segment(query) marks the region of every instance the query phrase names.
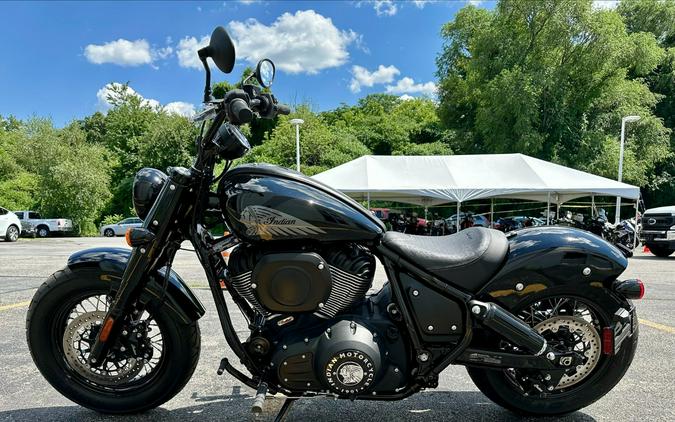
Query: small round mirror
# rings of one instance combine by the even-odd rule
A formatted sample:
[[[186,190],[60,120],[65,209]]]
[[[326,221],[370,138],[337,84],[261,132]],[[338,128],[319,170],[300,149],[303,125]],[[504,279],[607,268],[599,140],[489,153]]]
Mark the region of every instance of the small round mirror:
[[[263,88],[268,88],[272,85],[275,75],[275,65],[271,60],[267,59],[263,59],[258,63],[255,74],[257,80]]]

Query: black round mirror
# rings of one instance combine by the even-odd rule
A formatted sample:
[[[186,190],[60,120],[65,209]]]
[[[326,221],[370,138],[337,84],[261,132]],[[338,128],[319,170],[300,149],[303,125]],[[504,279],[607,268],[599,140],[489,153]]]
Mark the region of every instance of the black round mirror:
[[[273,62],[269,59],[264,59],[258,62],[255,73],[256,78],[260,85],[265,88],[269,88],[272,84],[275,76],[275,66]]]
[[[212,33],[210,40],[208,56],[212,58],[217,67],[224,73],[229,73],[232,71],[235,61],[235,50],[234,45],[226,30],[222,26],[218,26]]]

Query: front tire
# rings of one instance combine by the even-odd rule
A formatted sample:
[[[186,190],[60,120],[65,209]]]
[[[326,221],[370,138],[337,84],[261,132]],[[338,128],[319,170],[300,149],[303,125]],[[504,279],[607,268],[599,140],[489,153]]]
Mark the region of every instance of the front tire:
[[[664,258],[669,256],[672,255],[675,250],[670,249],[666,246],[654,244],[651,244],[647,245],[652,254],[656,255],[655,256]]]
[[[150,302],[145,307],[144,315],[149,315],[160,335],[161,351],[154,351],[156,346],[152,346],[149,359],[143,360],[141,355],[117,359],[111,369],[98,372],[85,365],[88,348],[86,338],[91,339],[95,323],[90,321],[104,316],[107,309],[106,298],[110,290],[109,283],[101,280],[100,272],[90,269],[80,269],[72,270],[67,268],[52,275],[37,291],[30,305],[26,324],[28,345],[34,362],[42,374],[53,387],[69,399],[83,406],[99,412],[117,414],[137,413],[157,407],[175,396],[186,384],[196,368],[200,350],[200,333],[196,322],[185,325],[158,303]],[[88,301],[96,304],[95,311],[75,313]],[[73,351],[69,344],[78,344],[80,349]],[[73,330],[78,337],[72,342]],[[150,337],[151,329],[147,329],[146,337]],[[123,347],[116,350],[126,352]],[[149,366],[154,359],[155,366]],[[104,308],[99,310],[100,302]],[[125,369],[125,365],[133,367]]]
[[[110,229],[106,229],[104,232],[104,236],[107,237],[115,237],[115,233],[114,230]]]
[[[586,378],[560,391],[544,392],[538,395],[530,394],[525,394],[515,386],[514,380],[507,375],[507,371],[502,370],[478,368],[467,368],[468,373],[479,390],[495,403],[518,414],[537,416],[550,416],[566,414],[587,406],[598,400],[610,391],[622,378],[632,362],[637,347],[638,331],[636,330],[631,337],[626,339],[617,354],[610,356],[603,355]],[[607,310],[607,304],[613,302],[605,292],[601,293],[593,292],[587,296],[577,292],[566,292],[565,296],[576,296],[597,305],[597,301],[591,298],[596,297],[604,304],[602,309],[599,305],[595,310],[601,326],[608,326],[611,321],[611,317],[619,306]],[[536,300],[547,300],[547,296],[541,295]],[[523,309],[520,305],[514,314]],[[559,297],[563,294],[555,294]]]
[[[19,236],[19,230],[17,226],[15,225],[10,225],[7,229],[5,236],[5,240],[9,242],[15,242],[18,240]]]

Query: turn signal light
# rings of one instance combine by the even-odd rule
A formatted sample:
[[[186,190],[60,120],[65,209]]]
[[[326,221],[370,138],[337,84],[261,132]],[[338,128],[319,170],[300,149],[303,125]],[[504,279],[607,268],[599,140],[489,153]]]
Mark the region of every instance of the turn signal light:
[[[125,238],[128,245],[132,247],[142,246],[151,242],[155,239],[155,235],[150,231],[144,228],[128,228],[125,234]]]
[[[643,282],[639,279],[629,279],[627,280],[616,280],[613,284],[613,290],[624,297],[630,299],[642,299],[645,293],[645,288]]]

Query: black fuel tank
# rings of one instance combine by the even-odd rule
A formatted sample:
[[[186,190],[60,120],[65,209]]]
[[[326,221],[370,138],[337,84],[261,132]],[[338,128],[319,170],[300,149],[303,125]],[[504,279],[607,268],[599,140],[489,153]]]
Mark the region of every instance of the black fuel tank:
[[[277,166],[262,164],[240,165],[227,173],[220,183],[218,190],[223,215],[230,229],[241,239],[250,242],[285,240],[314,239],[327,242],[334,241],[371,241],[379,239],[385,231],[384,224],[355,201],[341,193],[300,173]]]

